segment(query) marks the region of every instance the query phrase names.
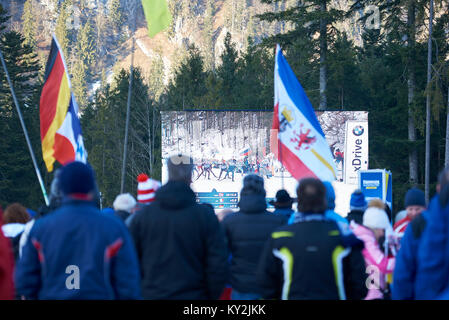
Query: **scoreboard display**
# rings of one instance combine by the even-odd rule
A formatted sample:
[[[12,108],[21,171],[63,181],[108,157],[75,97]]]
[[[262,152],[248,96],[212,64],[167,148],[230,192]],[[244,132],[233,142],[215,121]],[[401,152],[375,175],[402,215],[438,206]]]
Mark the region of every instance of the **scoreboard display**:
[[[238,205],[238,192],[218,192],[214,189],[210,192],[196,192],[197,202],[200,203],[208,203],[212,205],[216,209],[234,209],[238,208],[237,203]]]

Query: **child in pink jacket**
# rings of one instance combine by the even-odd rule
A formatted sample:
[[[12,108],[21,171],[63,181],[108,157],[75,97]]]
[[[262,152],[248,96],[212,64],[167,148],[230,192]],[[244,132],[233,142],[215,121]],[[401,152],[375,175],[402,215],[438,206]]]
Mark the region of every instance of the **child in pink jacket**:
[[[384,236],[387,240],[389,249],[394,253],[397,242],[393,236],[393,232],[387,215],[384,210],[370,206],[365,212],[363,216],[363,225],[360,225],[351,220],[350,227],[356,236],[364,242],[365,247],[362,253],[364,257],[367,268],[368,278],[366,282],[369,290],[365,300],[381,299],[385,298],[383,292],[386,288],[386,275],[393,272],[395,264],[395,256],[391,257],[385,252],[381,248],[379,244],[379,239]]]

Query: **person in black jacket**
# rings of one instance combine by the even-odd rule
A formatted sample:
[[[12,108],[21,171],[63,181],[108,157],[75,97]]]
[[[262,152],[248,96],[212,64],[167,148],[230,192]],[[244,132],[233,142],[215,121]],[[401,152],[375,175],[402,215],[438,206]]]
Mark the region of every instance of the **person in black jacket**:
[[[283,215],[276,215],[266,211],[267,204],[265,199],[266,193],[264,189],[264,181],[260,176],[254,175],[247,175],[243,181],[243,187],[241,191],[239,205],[240,211],[229,215],[222,221],[228,242],[228,247],[232,255],[231,264],[231,285],[233,289],[231,297],[234,300],[252,300],[260,298],[259,289],[257,285],[255,272],[264,244],[269,237],[272,231],[278,227],[287,223],[287,217]]]
[[[284,226],[275,230],[266,244],[259,265],[257,273],[263,299],[303,300],[310,299],[315,300],[362,299],[367,295],[365,264],[360,248],[345,246],[340,229],[335,221],[326,219],[324,215],[326,208],[326,190],[324,185],[319,179],[307,178],[300,181],[297,191],[298,201],[298,209],[302,214],[298,221],[290,225]]]
[[[168,159],[168,167],[169,181],[156,192],[155,201],[134,214],[129,227],[135,243],[140,264],[142,283],[141,282],[143,299],[174,299],[178,300],[209,299],[218,299],[225,286],[227,278],[227,252],[224,233],[211,207],[201,204],[197,204],[195,194],[189,186],[191,182],[193,165],[190,158],[183,156]]]
[[[356,189],[351,195],[350,204],[350,211],[348,214],[346,218],[349,222],[353,221],[358,224],[363,225],[363,215],[366,209],[367,209],[367,203],[364,195],[360,189]]]

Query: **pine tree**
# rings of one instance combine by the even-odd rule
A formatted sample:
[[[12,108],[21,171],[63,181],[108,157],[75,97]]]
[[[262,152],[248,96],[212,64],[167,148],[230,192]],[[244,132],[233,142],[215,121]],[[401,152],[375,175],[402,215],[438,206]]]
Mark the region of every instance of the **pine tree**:
[[[98,91],[94,100],[85,111],[82,120],[86,147],[89,153],[89,161],[96,172],[99,189],[102,193],[104,206],[110,206],[120,191],[120,185],[117,179],[121,174],[126,111],[126,104],[128,92],[129,73],[122,69],[115,78],[113,83]],[[160,147],[153,148],[153,142],[160,146],[160,134],[155,130],[158,139],[153,139],[153,103],[148,94],[149,89],[144,83],[140,71],[137,67],[134,71],[133,86],[133,93],[131,99],[131,113],[129,133],[128,158],[126,172],[125,190],[135,195],[137,189],[136,178],[139,173],[144,172],[150,174],[151,170],[160,169],[156,164],[157,157],[151,155],[155,152],[160,155]],[[156,172],[153,177],[161,179]]]
[[[0,131],[8,134],[0,135],[0,181],[0,205],[5,205],[14,202],[20,202],[29,207],[38,208],[43,202],[42,194],[33,167],[31,159],[24,136],[5,75],[2,68],[0,72]],[[4,32],[4,23],[8,21],[7,13],[0,4],[0,48],[2,52],[17,96],[33,147],[41,169],[44,168],[40,148],[39,119],[38,105],[40,84],[38,80],[39,65],[35,54],[30,46],[25,44],[25,39],[18,33],[14,31]]]
[[[215,70],[215,50],[213,37],[214,27],[213,23],[214,9],[213,0],[207,0],[206,5],[206,9],[204,14],[202,35],[204,40],[203,49],[205,60],[206,70]]]
[[[25,40],[25,43],[35,50],[37,45],[36,40],[36,25],[33,10],[33,0],[27,0],[24,5],[22,19],[23,23],[22,24],[22,32],[24,36]]]
[[[107,12],[108,10],[108,17],[111,28],[116,35],[119,33],[122,26],[124,22],[124,19],[120,3],[120,0],[110,0],[108,3]]]
[[[217,69],[217,75],[221,82],[223,93],[223,102],[226,107],[235,106],[236,102],[235,95],[235,88],[238,88],[239,84],[236,76],[238,67],[238,54],[234,44],[232,43],[231,34],[228,32],[225,38],[224,43],[225,48],[221,56],[221,65]]]
[[[330,0],[306,0],[297,3],[296,6],[292,6],[285,9],[258,15],[259,20],[271,22],[290,22],[294,24],[294,29],[285,33],[272,36],[264,41],[264,45],[272,45],[277,42],[283,43],[285,45],[290,45],[299,38],[309,38],[310,42],[319,58],[319,90],[320,94],[319,103],[319,109],[323,110],[327,108],[327,62],[328,48],[330,41],[336,37],[332,25],[344,18],[343,11],[332,8],[329,8]],[[283,0],[260,0],[264,3],[272,4],[281,2]],[[318,39],[315,38],[318,34]]]
[[[204,70],[204,61],[199,51],[194,45],[188,48],[188,57],[177,69],[172,80],[167,89],[164,99],[165,103],[164,110],[182,110],[197,107],[201,97],[205,94],[206,90],[205,82],[207,74]]]
[[[63,51],[66,62],[71,60],[69,58],[71,52],[70,47],[72,31],[70,28],[71,14],[70,9],[72,5],[72,0],[68,0],[63,2],[59,6],[59,14],[56,22],[55,33],[57,39],[62,51]]]
[[[72,71],[72,80],[74,93],[80,107],[82,109],[87,105],[88,93],[88,84],[92,78],[93,63],[95,58],[95,50],[93,36],[93,29],[90,20],[88,20],[81,29],[79,33],[76,49],[76,59]]]

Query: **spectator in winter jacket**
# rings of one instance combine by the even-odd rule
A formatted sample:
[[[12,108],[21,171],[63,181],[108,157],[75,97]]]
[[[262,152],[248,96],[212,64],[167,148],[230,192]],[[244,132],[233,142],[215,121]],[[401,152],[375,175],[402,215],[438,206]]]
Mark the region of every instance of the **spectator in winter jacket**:
[[[18,203],[13,203],[6,208],[3,217],[4,224],[2,227],[3,234],[11,241],[12,246],[15,260],[19,259],[19,248],[20,238],[25,228],[26,223],[31,219],[29,213],[25,207]]]
[[[425,197],[424,192],[416,188],[411,188],[413,189],[408,190],[405,197],[404,206],[406,210],[407,214],[404,218],[394,224],[394,230],[398,237],[402,238],[406,229],[406,228],[411,221],[422,213],[426,208]]]
[[[270,236],[273,230],[287,223],[287,216],[274,214],[266,211],[266,193],[264,187],[264,179],[257,175],[251,174],[245,177],[243,181],[243,187],[241,191],[239,205],[240,211],[227,216],[222,223],[224,227],[226,235],[229,250],[232,256],[231,263],[231,285],[233,289],[231,297],[234,300],[254,300],[260,298],[259,289],[257,285],[255,272],[265,243]]]
[[[417,265],[417,261],[418,249],[422,233],[425,227],[427,212],[418,213],[417,217],[413,217],[416,210],[410,210],[411,206],[416,206],[416,203],[425,203],[423,192],[417,189],[410,189],[405,196],[405,205],[409,210],[406,210],[406,216],[395,224],[395,232],[401,238],[400,243],[400,249],[396,258],[396,264],[394,272],[392,291],[392,298],[396,300],[415,300],[415,289]],[[406,228],[409,224],[410,228]],[[408,214],[411,212],[410,217]]]
[[[115,214],[119,217],[124,221],[130,216],[137,203],[133,196],[131,194],[127,193],[126,194],[122,194],[118,195],[114,201],[113,205],[115,212]]]
[[[36,221],[30,233],[21,258],[18,263],[15,274],[16,288],[19,295],[27,299],[97,299],[101,300],[112,299],[138,299],[140,295],[138,263],[136,254],[126,226],[115,217],[102,214],[94,202],[96,190],[96,185],[93,171],[91,167],[80,162],[73,162],[64,166],[60,174],[60,187],[64,197],[61,207],[51,213]]]
[[[364,195],[360,189],[356,189],[351,195],[350,202],[350,211],[347,216],[346,218],[349,222],[353,221],[359,225],[363,224],[363,215],[367,207],[367,203]]]
[[[192,177],[193,161],[189,158],[181,155],[167,159],[169,181],[156,192],[155,201],[134,214],[130,224],[130,230],[133,237],[139,259],[142,278],[141,288],[144,299],[218,299],[225,286],[227,275],[227,254],[224,233],[211,207],[197,203],[195,194],[190,187]]]
[[[62,202],[63,196],[61,189],[59,185],[59,176],[61,171],[60,167],[54,171],[54,177],[51,184],[49,202],[49,206],[44,205],[40,207],[37,214],[26,224],[23,232],[21,235],[19,243],[19,256],[23,255],[22,254],[23,248],[27,242],[29,233],[33,226],[35,221],[48,213],[53,211],[60,207]]]
[[[308,178],[300,181],[297,191],[298,205],[298,211],[302,213],[298,218],[295,223],[278,228],[271,235],[265,246],[258,268],[258,281],[261,288],[262,297],[266,299],[329,299],[333,300],[342,299],[363,299],[367,293],[364,261],[360,249],[345,246],[340,230],[336,222],[325,218],[324,213],[327,207],[325,196],[326,190],[322,182],[318,179]]]
[[[275,207],[274,214],[282,215],[286,216],[287,220],[291,217],[290,216],[295,212],[292,208],[293,202],[294,202],[286,190],[282,189],[277,191],[275,198],[275,200],[271,200],[269,203]]]
[[[14,259],[10,241],[3,234],[2,230],[0,230],[0,300],[10,300],[14,299],[14,286],[13,279]],[[2,209],[0,206],[0,225],[2,225]]]
[[[421,237],[418,247],[416,276],[415,283],[415,299],[431,299],[444,298],[447,294],[449,279],[449,180],[449,167],[447,167],[439,174],[437,188],[437,195],[433,197],[426,212],[415,218],[412,222],[420,222],[417,229],[421,230]],[[417,219],[420,217],[424,217],[424,219]]]
[[[370,207],[365,212],[363,216],[363,225],[359,224],[352,220],[350,226],[355,235],[364,242],[365,247],[362,253],[363,254],[371,282],[366,300],[383,299],[386,288],[386,274],[392,273],[395,263],[395,258],[384,252],[378,240],[384,237],[388,238],[388,246],[392,247],[397,244],[392,237],[392,229],[387,215],[384,210],[374,207]]]

